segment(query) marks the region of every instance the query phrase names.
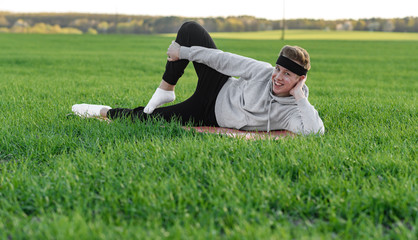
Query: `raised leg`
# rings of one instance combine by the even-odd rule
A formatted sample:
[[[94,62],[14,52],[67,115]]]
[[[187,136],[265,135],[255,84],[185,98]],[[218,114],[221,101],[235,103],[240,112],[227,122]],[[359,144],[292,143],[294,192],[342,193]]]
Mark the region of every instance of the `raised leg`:
[[[206,65],[193,62],[198,78],[198,83],[195,93],[188,99],[181,103],[167,107],[157,108],[149,115],[144,113],[144,107],[140,107],[133,109],[111,109],[105,113],[109,118],[126,117],[142,120],[146,119],[150,116],[157,116],[169,121],[173,119],[177,119],[183,124],[191,122],[196,125],[217,126],[215,111],[215,104],[217,95],[229,77],[220,73]],[[201,46],[209,48],[216,48],[214,41],[203,27],[194,22],[188,22],[183,24],[178,33],[175,41],[181,45],[186,47],[197,46]],[[175,88],[174,87],[179,79],[183,74],[189,62],[188,60],[179,60],[173,62],[167,61],[162,83],[160,84]]]

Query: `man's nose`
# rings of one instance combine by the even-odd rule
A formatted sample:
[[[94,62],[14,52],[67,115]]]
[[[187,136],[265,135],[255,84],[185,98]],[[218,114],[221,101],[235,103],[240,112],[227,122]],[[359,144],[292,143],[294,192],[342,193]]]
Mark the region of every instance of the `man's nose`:
[[[276,73],[276,75],[274,77],[275,81],[276,80],[280,79],[281,75],[281,73],[280,72]]]

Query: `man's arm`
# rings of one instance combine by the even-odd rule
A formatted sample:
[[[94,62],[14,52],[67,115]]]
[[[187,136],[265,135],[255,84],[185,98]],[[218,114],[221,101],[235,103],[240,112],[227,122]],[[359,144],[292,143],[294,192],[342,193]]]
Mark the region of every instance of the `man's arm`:
[[[173,41],[167,51],[168,61],[176,61],[180,59],[185,59],[204,64],[228,76],[234,76],[241,77],[244,79],[254,79],[259,74],[265,74],[264,70],[271,71],[272,66],[268,63],[235,54],[221,51],[223,50],[202,47],[198,46],[184,47]]]

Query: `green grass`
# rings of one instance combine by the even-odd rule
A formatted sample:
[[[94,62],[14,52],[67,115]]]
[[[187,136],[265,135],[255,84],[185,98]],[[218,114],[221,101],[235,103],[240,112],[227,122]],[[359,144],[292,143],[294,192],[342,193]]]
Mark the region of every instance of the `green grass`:
[[[286,138],[276,141],[250,141],[184,131],[177,123],[116,121],[110,124],[92,119],[66,117],[74,103],[108,104],[113,107],[133,107],[146,104],[160,81],[165,64],[165,51],[173,38],[160,36],[101,35],[97,36],[17,35],[1,34],[0,39],[0,221],[0,239],[214,239],[415,239],[417,235],[417,113],[416,106],[418,70],[418,41],[384,40],[275,40],[215,39],[217,46],[224,50],[274,63],[283,44],[301,45],[311,53],[312,69],[309,74],[310,100],[324,121],[326,132],[322,137],[315,136]],[[191,96],[196,83],[191,63],[176,89],[177,103]]]

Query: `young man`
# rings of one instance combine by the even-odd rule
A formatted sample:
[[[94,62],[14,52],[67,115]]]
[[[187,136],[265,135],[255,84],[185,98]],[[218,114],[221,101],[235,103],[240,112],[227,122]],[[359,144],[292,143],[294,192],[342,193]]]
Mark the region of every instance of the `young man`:
[[[314,107],[307,101],[308,89],[305,83],[310,65],[309,53],[302,48],[295,46],[283,46],[274,68],[270,64],[216,49],[216,46],[209,34],[203,27],[194,22],[186,22],[179,30],[176,40],[172,42],[167,51],[168,59],[162,81],[146,107],[138,107],[134,109],[120,108],[112,109],[108,106],[81,104],[74,105],[72,109],[77,115],[91,117],[106,117],[112,119],[122,117],[144,120],[151,116],[163,118],[168,121],[176,119],[183,124],[192,123],[197,126],[216,126],[246,130],[268,131],[273,130],[286,130],[300,134],[324,133],[323,123]],[[160,106],[175,99],[174,88],[190,60],[193,64],[198,77],[197,89],[190,98],[181,103],[172,106],[157,108]],[[230,76],[238,76],[238,79]]]

